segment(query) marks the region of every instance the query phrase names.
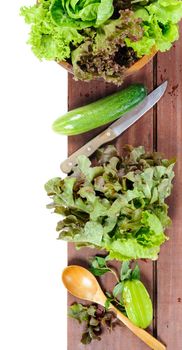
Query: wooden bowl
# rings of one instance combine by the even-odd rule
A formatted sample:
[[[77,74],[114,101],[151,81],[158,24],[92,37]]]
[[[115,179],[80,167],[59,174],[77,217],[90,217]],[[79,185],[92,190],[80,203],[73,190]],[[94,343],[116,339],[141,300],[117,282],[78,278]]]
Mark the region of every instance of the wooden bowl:
[[[137,61],[130,67],[126,70],[125,76],[128,76],[134,73],[135,73],[145,66],[154,56],[157,52],[155,48],[152,48],[151,53],[149,55],[145,55]],[[65,61],[61,61],[58,63],[70,73],[73,74],[73,68],[71,64]]]

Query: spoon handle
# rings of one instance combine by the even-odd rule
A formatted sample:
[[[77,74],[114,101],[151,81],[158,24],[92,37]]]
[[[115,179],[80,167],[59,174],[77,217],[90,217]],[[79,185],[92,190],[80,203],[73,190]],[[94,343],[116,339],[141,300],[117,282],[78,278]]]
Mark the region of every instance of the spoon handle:
[[[138,337],[152,349],[155,350],[166,350],[166,346],[164,345],[155,338],[153,336],[143,329],[136,326],[124,315],[116,308],[112,305],[109,308],[110,310],[115,312],[117,316],[117,318],[121,321]]]

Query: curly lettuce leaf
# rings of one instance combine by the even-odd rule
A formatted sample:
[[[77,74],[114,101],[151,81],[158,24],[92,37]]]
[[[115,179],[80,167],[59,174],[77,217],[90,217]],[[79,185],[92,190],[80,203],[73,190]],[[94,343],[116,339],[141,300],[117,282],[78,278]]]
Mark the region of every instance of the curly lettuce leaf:
[[[160,246],[166,239],[166,235],[165,237],[163,227],[158,217],[154,214],[148,211],[144,211],[142,214],[141,225],[142,225],[138,232],[137,232],[135,236],[137,240],[141,245],[149,247]]]
[[[165,203],[165,199],[171,194],[172,185],[174,160],[163,159],[162,155],[156,152],[148,154],[142,146],[135,148],[126,145],[123,157],[119,156],[114,146],[109,146],[99,151],[100,157],[100,166],[92,166],[90,160],[84,156],[78,157],[78,165],[74,168],[74,172],[64,179],[58,178],[54,178],[48,181],[45,188],[52,201],[48,208],[53,209],[55,213],[62,215],[63,219],[58,222],[57,229],[59,233],[59,238],[70,242],[74,242],[78,248],[84,246],[95,247],[108,250],[111,259],[116,258],[122,260],[126,260],[140,258],[156,259],[160,249],[160,245],[167,239],[164,233],[165,228],[171,223],[168,213],[168,207]]]
[[[137,240],[133,238],[129,238],[128,240],[119,240],[119,239],[113,242],[112,244],[107,246],[108,251],[109,251],[108,259],[112,260],[114,259],[122,261],[126,261],[132,259],[146,259],[157,260],[160,249],[160,247],[154,247],[150,248],[141,246],[137,241]]]
[[[89,344],[93,341],[97,340],[100,341],[101,339],[102,334],[105,328],[110,331],[114,329],[118,322],[117,323],[116,317],[113,313],[106,310],[106,307],[101,309],[101,307],[94,304],[86,305],[86,306],[81,304],[75,303],[69,307],[68,312],[68,316],[75,319],[80,323],[84,323],[84,330],[82,334],[81,343],[85,345],[84,346]],[[110,301],[106,300],[110,305]],[[94,344],[95,346],[95,341]]]
[[[101,0],[101,1],[99,5],[97,13],[96,26],[97,27],[101,26],[107,20],[111,17],[114,11],[113,0]]]
[[[59,239],[61,239],[78,244],[79,243],[84,244],[88,246],[96,246],[100,247],[102,245],[103,229],[102,225],[96,222],[94,222],[88,221],[83,228],[77,226],[78,222],[77,219],[72,219],[71,222],[64,221],[64,227],[60,226],[62,225],[57,226],[57,231],[61,230],[59,237]]]
[[[91,167],[91,161],[84,155],[80,155],[78,158],[78,167],[81,173],[90,181],[91,181],[96,177],[103,174],[103,167],[99,166],[93,167]]]
[[[86,20],[86,18],[82,21],[81,17],[80,16],[75,14],[75,17],[74,15],[74,11],[72,14],[71,10],[69,10],[69,2],[67,2],[68,6],[65,6],[64,8],[64,1],[63,3],[59,0],[54,0],[51,6],[50,11],[51,17],[53,21],[58,27],[73,28],[79,29],[80,30],[91,26],[95,23],[91,20]]]
[[[105,248],[110,252],[109,259],[116,259],[120,256],[120,260],[126,260],[142,258],[149,258],[153,260],[156,260],[159,252],[159,248],[162,243],[167,239],[163,231],[163,227],[158,217],[154,214],[147,211],[143,211],[140,223],[141,227],[139,229],[134,235],[128,234],[128,238],[125,234],[123,237],[115,239],[114,235],[111,240],[106,239],[106,244]]]
[[[82,0],[77,1],[69,0],[54,0],[51,6],[51,15],[55,23],[60,26],[73,27],[80,29],[86,28],[91,26],[98,27],[108,20],[112,16],[114,9],[113,4],[113,0]]]
[[[178,22],[182,19],[182,1],[178,0],[159,0],[154,2],[153,2],[147,6],[137,8],[135,12],[135,17],[143,19],[143,24],[144,34],[141,40],[135,42],[130,39],[126,38],[125,42],[127,46],[132,47],[137,54],[138,57],[141,57],[146,54],[150,53],[152,48],[155,46],[156,50],[165,51],[169,49],[174,41],[178,40],[179,36]]]
[[[182,1],[176,0],[159,0],[157,1],[152,3],[148,6],[146,8],[150,15],[154,17],[155,16],[158,21],[159,22],[165,24],[171,22],[171,23],[176,24],[181,20],[182,16]]]
[[[113,0],[39,0],[37,4],[30,7],[22,7],[20,13],[25,18],[25,22],[31,26],[28,42],[31,46],[34,53],[40,60],[72,61],[73,69],[76,81],[77,79],[88,81],[93,79],[102,78],[117,85],[121,85],[127,68],[134,64],[141,57],[150,53],[153,48],[162,52],[168,50],[179,37],[179,31],[178,24],[182,17],[182,0],[162,0],[124,1],[116,0],[113,5]]]
[[[40,0],[39,4],[29,7],[22,7],[20,13],[24,18],[26,23],[31,25],[31,29],[29,35],[28,44],[30,44],[34,53],[39,59],[54,60],[59,61],[64,60],[70,57],[71,53],[71,46],[76,46],[84,40],[84,36],[71,24],[70,28],[57,26],[53,21],[50,12],[51,0]]]
[[[136,19],[133,12],[129,10],[120,11],[120,17],[117,19],[108,21],[108,22],[98,28],[94,36],[91,35],[87,40],[72,52],[72,61],[74,74],[75,78],[87,81],[103,77],[107,81],[120,85],[122,83],[123,77],[127,67],[131,65],[137,60],[133,49],[126,48],[125,43],[125,39],[128,38],[131,40],[138,40],[142,38],[143,32],[140,19]]]

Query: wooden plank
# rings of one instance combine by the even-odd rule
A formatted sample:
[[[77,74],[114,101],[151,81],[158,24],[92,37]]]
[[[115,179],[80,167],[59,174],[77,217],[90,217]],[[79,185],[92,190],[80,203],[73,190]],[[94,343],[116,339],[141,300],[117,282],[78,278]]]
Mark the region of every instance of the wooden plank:
[[[74,81],[71,75],[69,75],[69,97],[68,104],[70,109],[86,104],[99,98],[107,95],[115,91],[116,87],[110,84],[107,84],[101,81],[86,83]],[[122,327],[115,330],[113,334],[105,334],[101,342],[95,341],[85,348],[88,350],[98,350],[102,348],[104,350],[124,350],[128,349],[135,350],[146,350],[149,348],[133,335],[131,333],[126,327]],[[153,111],[151,110],[136,124],[115,141],[117,148],[120,152],[122,145],[129,143],[135,146],[143,144],[148,150],[153,150],[153,141],[154,137],[153,130]],[[74,248],[73,244],[68,244],[68,263],[70,264],[74,263],[87,266],[88,258],[96,254],[96,250],[94,250],[87,248],[77,251]],[[74,321],[69,319],[68,322],[68,350],[76,350],[85,349],[84,345],[80,344],[81,328]],[[125,82],[125,86],[133,82],[143,82],[147,86],[149,90],[153,90],[153,64],[151,61],[146,67]],[[101,131],[104,128],[100,128],[91,132],[69,138],[68,149],[70,154],[80,147],[86,142]],[[155,289],[153,282],[153,266],[151,262],[140,262],[143,279],[152,297]],[[108,274],[102,278],[102,285],[109,290],[113,285],[113,280]],[[68,300],[69,306],[75,299],[69,295]],[[152,326],[150,330],[152,333]]]
[[[165,341],[169,350],[173,349],[178,350],[182,349],[182,334],[181,330],[182,320],[182,243],[181,235],[182,219],[182,139],[182,29],[181,31],[181,38],[168,53],[158,55],[158,84],[163,80],[168,79],[169,83],[168,90],[164,97],[158,105],[157,118],[157,144],[158,150],[163,152],[168,157],[177,156],[177,163],[175,167],[175,181],[172,195],[169,200],[170,210],[170,214],[173,224],[168,233],[170,239],[162,249],[158,263],[158,268],[157,272],[158,278],[158,336]]]

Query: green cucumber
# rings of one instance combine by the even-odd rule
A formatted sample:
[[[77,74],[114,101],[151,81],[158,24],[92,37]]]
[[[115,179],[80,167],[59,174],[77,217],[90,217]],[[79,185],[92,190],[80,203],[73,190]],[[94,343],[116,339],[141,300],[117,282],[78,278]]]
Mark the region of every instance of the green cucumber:
[[[97,101],[87,105],[70,111],[61,117],[56,120],[53,124],[53,130],[58,133],[66,135],[75,135],[83,133],[96,128],[100,126],[111,122],[122,116],[123,114],[131,109],[143,100],[147,94],[146,88],[141,84],[134,84],[126,88],[111,95],[101,99]]]

